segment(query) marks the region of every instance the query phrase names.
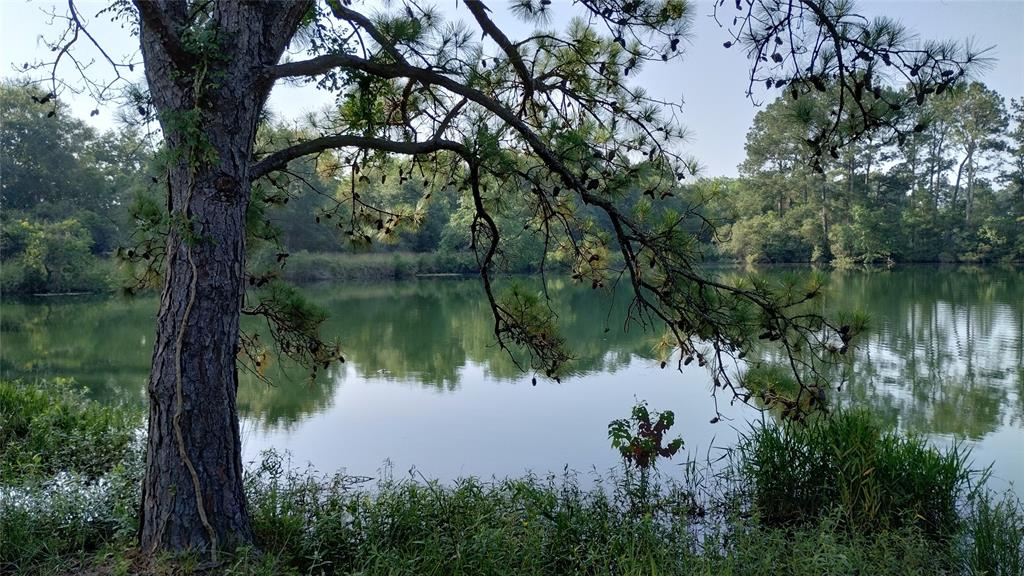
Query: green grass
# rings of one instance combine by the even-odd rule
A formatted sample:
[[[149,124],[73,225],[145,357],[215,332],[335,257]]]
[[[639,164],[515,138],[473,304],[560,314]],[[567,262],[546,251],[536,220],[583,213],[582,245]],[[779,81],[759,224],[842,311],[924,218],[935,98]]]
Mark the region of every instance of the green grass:
[[[652,478],[645,506],[636,506],[638,475],[627,470],[596,478],[570,473],[486,481],[468,478],[449,483],[387,474],[373,481],[292,468],[284,456],[271,452],[246,472],[246,490],[258,548],[228,552],[210,574],[539,575],[697,575],[946,574],[1019,576],[1024,565],[1024,515],[1019,500],[969,488],[966,455],[958,450],[943,452],[881,428],[864,413],[839,413],[805,428],[766,426],[752,429],[735,452],[734,465],[714,475],[690,461],[681,477],[670,464]],[[135,429],[136,419],[85,400],[68,382],[39,388],[6,382],[3,389],[5,412],[38,434],[52,424],[53,434],[77,439],[78,444],[111,442],[121,461],[94,463],[64,450],[46,458],[46,466],[25,459],[27,434],[0,436],[0,451],[17,470],[0,484],[0,574],[200,574],[202,557],[142,558],[134,547],[142,455],[120,440]],[[47,406],[38,399],[56,385]]]
[[[935,539],[942,540],[957,532],[960,520],[958,505],[967,497],[974,475],[968,464],[968,453],[958,445],[942,451],[930,446],[922,438],[902,435],[884,428],[867,411],[840,411],[830,416],[814,419],[807,425],[792,423],[755,427],[740,443],[742,474],[750,481],[753,504],[765,524],[783,526],[815,519],[832,510],[838,510],[844,524],[861,532],[916,526]]]
[[[76,555],[97,549],[133,533],[141,478],[141,453],[135,435],[141,420],[139,415],[126,409],[104,406],[86,399],[83,390],[69,381],[59,379],[51,382],[0,381],[0,573],[17,568],[31,574],[41,564],[57,562],[67,555]]]
[[[86,400],[82,389],[67,380],[59,379],[49,382],[42,381],[32,384],[19,381],[0,381],[0,485],[7,485],[26,477],[47,477],[68,469],[89,477],[98,477],[124,461],[130,451],[137,427],[141,421],[139,415],[127,410],[108,407]]]
[[[963,573],[993,576],[1019,576],[1024,574],[1024,507],[1020,501],[1011,495],[1001,499],[986,492],[973,499],[964,520],[966,537],[960,543],[961,549],[959,554]]]
[[[668,569],[686,559],[692,540],[682,508],[665,507],[647,518],[631,514],[625,504],[627,496],[613,485],[606,490],[583,488],[575,475],[542,478],[533,476],[489,482],[468,478],[450,484],[385,477],[368,490],[355,489],[342,478],[316,479],[282,469],[279,457],[270,454],[260,467],[251,472],[249,489],[255,529],[265,550],[277,556],[281,563],[305,573],[326,569],[369,574],[594,574],[637,573],[654,564]]]

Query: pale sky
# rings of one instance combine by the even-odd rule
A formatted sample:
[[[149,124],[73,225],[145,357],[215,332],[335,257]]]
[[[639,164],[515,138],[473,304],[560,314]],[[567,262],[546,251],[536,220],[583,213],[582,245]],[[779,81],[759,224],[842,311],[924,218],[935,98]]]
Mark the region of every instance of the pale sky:
[[[686,149],[701,162],[706,176],[736,175],[736,166],[743,160],[745,135],[758,108],[745,97],[747,63],[741,51],[724,49],[721,44],[729,38],[710,16],[713,3],[703,0],[696,2],[693,38],[682,60],[659,65],[650,64],[637,78],[652,94],[685,104],[681,120],[693,136]],[[973,40],[976,46],[995,46],[990,55],[998,59],[994,67],[979,79],[1006,97],[1024,97],[1024,0],[911,0],[883,1],[860,1],[859,12],[867,16],[886,15],[899,19],[923,38]],[[52,58],[40,38],[53,36],[60,24],[48,25],[47,10],[65,13],[66,3],[49,0],[0,0],[0,77],[15,77],[22,64]],[[269,104],[278,117],[296,118],[331,101],[331,96],[314,88],[276,88]],[[136,40],[106,17],[94,18],[90,29],[113,57],[137,52]],[[101,107],[98,116],[88,117],[95,104],[87,98],[69,99],[74,112],[102,130],[114,127],[114,107]],[[456,0],[435,0],[450,18],[472,20],[463,6]],[[81,11],[90,17],[107,4],[96,0],[77,0]],[[495,20],[506,25],[510,22],[502,0],[491,0]],[[505,29],[513,40],[529,31],[517,23]],[[556,8],[568,8],[569,0],[554,0]],[[107,69],[98,61],[95,68],[105,74]]]

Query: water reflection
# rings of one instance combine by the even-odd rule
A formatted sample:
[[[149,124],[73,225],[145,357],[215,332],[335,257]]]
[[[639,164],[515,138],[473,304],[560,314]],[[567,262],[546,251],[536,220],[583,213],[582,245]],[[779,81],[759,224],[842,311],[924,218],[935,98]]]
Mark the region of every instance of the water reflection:
[[[442,280],[359,288],[315,287],[311,296],[331,311],[327,332],[341,334],[346,352],[351,358],[359,374],[366,377],[385,374],[399,380],[414,380],[423,385],[452,391],[458,389],[460,381],[459,370],[469,362],[486,365],[486,378],[505,380],[524,377],[511,358],[494,345],[493,321],[478,282],[471,280]],[[548,290],[574,357],[571,367],[573,373],[613,372],[627,362],[632,355],[651,355],[652,335],[637,328],[625,333],[620,329],[604,331],[610,325],[620,327],[627,297],[622,292],[609,298],[605,294],[549,281]],[[530,289],[542,290],[538,281],[516,280]]]
[[[876,411],[912,430],[933,434],[952,435],[977,440],[1005,425],[1021,429],[1024,412],[1024,396],[1021,392],[1024,357],[1024,287],[1021,273],[1007,270],[970,268],[964,269],[916,268],[894,272],[858,273],[834,273],[830,280],[830,307],[837,309],[862,309],[870,313],[872,325],[857,349],[846,398],[850,403],[872,405]]]
[[[367,286],[318,285],[307,288],[309,296],[330,312],[325,334],[341,334],[347,366],[331,368],[311,384],[303,371],[289,370],[286,362],[280,362],[267,373],[278,385],[268,388],[251,377],[243,377],[238,403],[248,415],[270,425],[286,425],[322,409],[340,381],[353,378],[371,379],[421,387],[439,392],[457,392],[466,380],[465,368],[470,365],[478,367],[482,373],[473,372],[472,378],[487,381],[525,381],[526,377],[507,353],[494,344],[492,318],[477,281],[449,279]],[[614,374],[636,357],[651,358],[655,335],[635,327],[629,331],[605,330],[607,325],[621,326],[626,303],[626,294],[600,294],[559,283],[549,283],[548,290],[574,355],[570,373],[578,378],[594,373]],[[536,280],[520,279],[532,289],[543,289]]]
[[[566,336],[576,356],[572,374],[562,385],[543,383],[534,390],[509,357],[493,344],[491,317],[475,280],[425,280],[381,285],[309,286],[308,293],[330,312],[326,333],[341,336],[348,363],[309,381],[303,371],[289,370],[279,363],[269,367],[272,387],[243,372],[238,396],[252,450],[268,444],[296,449],[324,470],[336,465],[376,466],[386,456],[437,464],[436,475],[449,476],[455,471],[484,473],[539,468],[611,463],[613,456],[603,436],[607,421],[626,413],[634,395],[650,399],[653,405],[689,415],[678,424],[689,445],[727,442],[733,433],[706,423],[713,412],[705,374],[697,369],[680,374],[658,370],[652,351],[656,333],[621,329],[627,295],[608,298],[587,289],[555,283],[549,287]],[[941,438],[963,437],[974,441],[979,460],[997,460],[997,473],[1024,484],[1024,466],[1019,447],[1024,441],[1024,272],[1005,269],[908,268],[891,271],[830,273],[827,310],[865,310],[872,324],[859,343],[841,401],[869,407],[902,427]],[[143,402],[157,301],[151,297],[132,300],[57,298],[4,303],[0,320],[0,369],[5,377],[70,376],[88,385],[93,396],[107,402]],[[387,421],[389,430],[338,454],[338,439],[361,436]],[[756,415],[735,408],[726,414],[742,420]],[[492,445],[503,446],[497,457]]]

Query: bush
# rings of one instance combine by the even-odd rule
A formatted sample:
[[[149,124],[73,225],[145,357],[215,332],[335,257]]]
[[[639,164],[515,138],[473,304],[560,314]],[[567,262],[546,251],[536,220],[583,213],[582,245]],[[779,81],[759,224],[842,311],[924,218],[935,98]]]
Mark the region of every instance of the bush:
[[[0,277],[0,290],[12,293],[94,292],[108,290],[113,268],[100,265],[101,261],[90,252],[93,242],[88,230],[74,218],[58,222],[35,222],[24,220],[4,225],[4,269]]]
[[[75,473],[62,473],[51,479],[31,478],[16,486],[0,486],[0,573],[20,572],[26,574],[41,574],[46,564],[60,565],[114,543],[123,544],[130,542],[137,530],[143,463],[140,451],[135,451],[130,458],[115,466],[99,479],[91,479]],[[56,572],[68,573],[67,569]]]
[[[725,251],[749,264],[769,262],[811,262],[813,247],[801,234],[802,223],[797,215],[790,213],[780,217],[774,210],[736,221],[731,228],[728,241],[723,246]]]

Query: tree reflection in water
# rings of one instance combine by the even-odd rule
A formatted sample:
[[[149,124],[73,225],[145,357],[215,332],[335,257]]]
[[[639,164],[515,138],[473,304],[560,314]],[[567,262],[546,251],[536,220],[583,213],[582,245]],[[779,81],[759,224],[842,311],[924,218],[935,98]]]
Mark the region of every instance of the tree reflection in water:
[[[1024,272],[997,268],[910,267],[887,271],[831,272],[825,309],[867,311],[871,326],[858,343],[848,381],[840,398],[844,403],[870,406],[885,418],[917,432],[980,439],[1001,427],[1024,428]],[[331,406],[337,387],[348,377],[379,379],[457,394],[467,365],[483,366],[483,379],[496,382],[525,380],[510,358],[494,345],[491,318],[476,281],[445,279],[374,285],[317,285],[306,292],[329,312],[326,334],[340,337],[349,366],[330,370],[311,382],[304,371],[291,368],[272,358],[265,374],[274,382],[269,386],[243,371],[238,395],[241,412],[264,427],[286,427]],[[51,298],[5,303],[0,324],[0,368],[4,377],[70,376],[87,385],[94,397],[109,402],[142,403],[152,347],[151,329],[156,299]],[[548,285],[565,335],[575,355],[573,376],[618,372],[637,357],[654,360],[658,331],[622,330],[626,295],[612,297],[581,287],[556,282]],[[515,280],[540,290],[537,280]]]

